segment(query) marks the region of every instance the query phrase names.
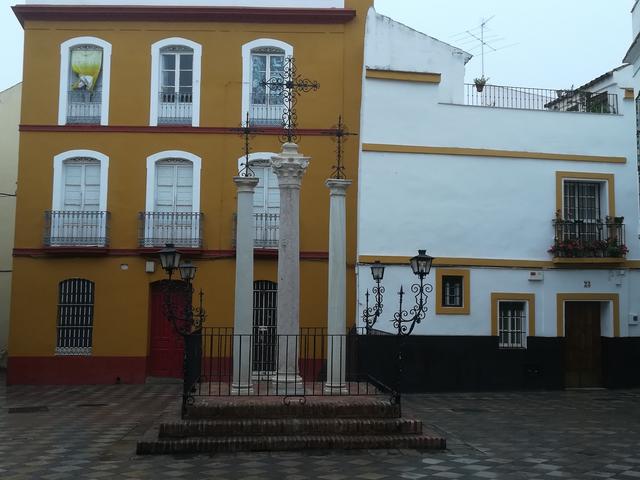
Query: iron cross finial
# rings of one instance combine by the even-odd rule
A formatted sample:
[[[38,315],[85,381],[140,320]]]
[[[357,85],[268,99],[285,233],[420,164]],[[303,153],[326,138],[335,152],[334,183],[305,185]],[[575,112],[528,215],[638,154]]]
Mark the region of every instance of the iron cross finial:
[[[239,175],[245,177],[251,177],[256,176],[250,167],[250,159],[249,159],[251,151],[250,140],[252,135],[255,131],[252,127],[250,121],[250,117],[249,112],[247,112],[245,121],[241,127],[242,136],[244,141],[244,153],[245,159],[240,168]]]
[[[337,179],[345,179],[346,177],[344,163],[344,144],[348,137],[356,134],[349,132],[348,128],[344,124],[342,115],[339,115],[338,124],[333,129],[333,137],[336,143],[336,163],[332,168],[332,178]]]

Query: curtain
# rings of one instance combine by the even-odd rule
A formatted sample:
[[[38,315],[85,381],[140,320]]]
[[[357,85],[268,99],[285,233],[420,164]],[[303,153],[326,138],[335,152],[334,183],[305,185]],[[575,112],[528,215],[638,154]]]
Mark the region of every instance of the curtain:
[[[73,72],[77,75],[78,79],[72,84],[71,88],[75,90],[84,88],[89,91],[93,91],[97,83],[102,65],[102,50],[73,50],[71,53],[71,67]]]

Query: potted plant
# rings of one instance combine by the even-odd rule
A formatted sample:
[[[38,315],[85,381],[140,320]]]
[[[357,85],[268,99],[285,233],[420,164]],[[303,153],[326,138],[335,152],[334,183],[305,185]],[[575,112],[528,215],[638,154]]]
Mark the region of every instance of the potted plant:
[[[475,77],[474,81],[475,87],[480,94],[483,90],[489,79],[483,76],[480,77],[476,78]]]

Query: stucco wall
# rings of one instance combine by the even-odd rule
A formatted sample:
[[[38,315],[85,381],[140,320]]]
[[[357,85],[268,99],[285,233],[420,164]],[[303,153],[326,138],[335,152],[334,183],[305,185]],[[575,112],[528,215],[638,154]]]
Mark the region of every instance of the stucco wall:
[[[0,93],[0,192],[11,194],[16,193],[16,185],[18,165],[18,127],[20,115],[20,106],[22,85],[18,84]],[[9,320],[11,284],[12,252],[14,237],[15,197],[0,196],[0,368],[5,365]]]

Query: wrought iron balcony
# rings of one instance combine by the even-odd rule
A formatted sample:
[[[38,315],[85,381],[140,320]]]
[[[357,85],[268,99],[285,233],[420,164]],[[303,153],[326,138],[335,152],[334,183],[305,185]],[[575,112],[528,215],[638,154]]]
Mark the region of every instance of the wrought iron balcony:
[[[109,243],[109,223],[110,213],[105,211],[45,211],[45,226],[43,242],[45,246],[87,246],[106,247]]]
[[[279,238],[279,214],[263,213],[256,213],[254,216],[254,244],[255,248],[268,249],[273,249],[278,248]],[[236,230],[237,220],[237,214],[234,214],[233,222],[234,222],[233,240],[233,245],[236,246],[237,228]]]
[[[191,125],[193,108],[192,97],[192,93],[161,93],[159,94],[158,121],[158,125]]]
[[[273,126],[278,127],[283,125],[284,119],[284,106],[282,94],[266,94],[254,94],[250,96],[250,106],[249,117],[251,126]]]
[[[100,124],[101,116],[102,94],[101,90],[96,89],[92,92],[80,89],[68,91],[67,116],[67,124]]]
[[[552,111],[575,112],[607,114],[618,114],[618,98],[616,94],[610,94],[606,92],[597,93],[581,90],[556,90],[495,85],[484,85],[480,91],[475,84],[466,84],[466,104],[475,106]]]
[[[163,247],[170,242],[177,247],[188,248],[202,248],[203,244],[203,218],[204,214],[200,213],[182,212],[139,212],[139,247]]]
[[[625,226],[623,222],[623,217],[608,218],[604,221],[570,220],[557,219],[553,220],[555,231],[554,245],[548,250],[557,258],[624,258],[628,251],[625,241]]]

